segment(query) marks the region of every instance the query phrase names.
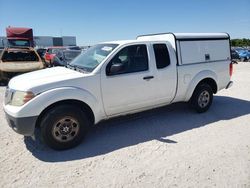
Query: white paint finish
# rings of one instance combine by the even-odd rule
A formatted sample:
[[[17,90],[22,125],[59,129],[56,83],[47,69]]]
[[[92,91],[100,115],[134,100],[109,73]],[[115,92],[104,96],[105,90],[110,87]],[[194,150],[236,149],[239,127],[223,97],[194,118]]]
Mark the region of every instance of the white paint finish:
[[[100,74],[85,74],[69,69],[62,67],[56,67],[24,74],[14,78],[9,82],[9,87],[16,90],[26,91],[30,91],[34,92],[37,96],[33,99],[23,106],[23,109],[18,107],[5,106],[6,111],[7,111],[11,114],[12,110],[14,112],[13,117],[26,117],[29,113],[29,116],[36,116],[40,114],[46,107],[58,101],[64,100],[71,99],[82,101],[91,107],[95,114],[95,117],[97,121],[104,118],[105,114],[103,111],[102,104],[99,79],[100,81]]]
[[[64,81],[79,78],[86,75],[82,74],[73,70],[62,67],[57,67],[53,68],[48,68],[43,70],[31,72],[29,73],[23,74],[10,80],[9,85],[10,88],[14,88],[17,90],[26,91],[30,90],[34,91],[34,88],[38,87],[43,90],[48,90],[47,89],[47,85],[52,83],[56,83],[60,81]],[[46,87],[43,89],[42,86]],[[26,82],[24,86],[23,83]],[[55,87],[56,85],[52,86]]]
[[[161,34],[143,35],[137,37],[137,40],[144,41],[168,41],[172,45],[175,50],[176,48],[176,42],[178,42],[178,40],[185,39],[191,39],[189,40],[200,38],[204,39],[221,38],[225,38],[225,40],[229,38],[228,34],[226,33],[163,33]]]
[[[113,116],[117,114],[126,113],[135,110],[151,107],[162,104],[167,104],[171,102],[175,95],[177,78],[176,71],[176,59],[170,44],[168,44],[170,51],[171,65],[163,69],[157,70],[156,65],[155,58],[152,46],[150,43],[147,43],[147,47],[149,63],[149,70],[135,73],[124,74],[113,76],[106,76],[106,66],[109,62],[108,60],[103,67],[101,73],[101,80],[103,101],[105,110],[108,116]],[[153,76],[154,78],[150,80],[144,80],[143,78],[147,76]],[[125,47],[129,45],[124,45],[120,47],[120,50]],[[145,44],[143,43],[137,43],[135,44]],[[154,42],[155,44],[160,42]],[[165,87],[162,87],[164,83]]]
[[[174,33],[174,36],[175,34],[177,40],[182,39],[189,39],[204,38],[224,38],[226,39],[230,36],[226,33]]]
[[[149,63],[149,69],[149,70],[133,73],[122,74],[113,76],[106,76],[106,67],[112,58],[121,50],[126,47],[130,45],[131,41],[129,43],[125,45],[120,45],[119,49],[108,59],[102,67],[101,72],[101,80],[102,98],[105,111],[108,116],[129,112],[129,111],[145,107],[152,105],[154,95],[152,95],[152,87],[154,87],[152,80],[147,81],[142,78],[153,75],[152,65]],[[152,60],[150,55],[149,55],[149,62]],[[145,44],[143,43],[137,43],[135,44]],[[149,50],[147,49],[148,53],[150,54]]]
[[[137,40],[142,41],[166,41],[170,43],[175,50],[175,38],[173,34],[161,34],[159,35],[153,35],[141,36],[137,37]]]
[[[180,48],[181,62],[179,63],[184,64],[199,63],[207,61],[214,61],[222,60],[226,60],[230,59],[230,55],[229,42],[228,40],[211,40],[205,41],[207,40],[204,40],[200,41],[179,41]],[[206,61],[205,56],[207,53],[210,57],[211,58],[207,60]]]
[[[214,79],[218,86],[218,90],[224,89],[230,80],[229,71],[229,66],[230,60],[225,61],[175,66],[177,65],[174,36],[167,33],[164,37],[158,36],[150,36],[138,38],[138,40],[124,41],[118,41],[110,42],[120,44],[92,73],[85,74],[66,68],[52,68],[22,75],[15,78],[10,81],[9,86],[12,89],[24,91],[30,90],[39,95],[21,107],[15,107],[8,105],[4,106],[4,110],[15,117],[23,117],[39,115],[47,106],[61,100],[73,99],[85,102],[93,110],[95,117],[95,123],[99,122],[100,120],[119,115],[123,115],[141,111],[175,102],[185,101],[189,100],[195,88],[200,81],[205,78],[210,78]],[[122,47],[136,44],[146,44],[148,49],[149,67],[148,71],[134,73],[107,77],[105,71],[108,63]],[[154,52],[152,46],[155,43],[166,43],[168,47],[171,61],[171,65],[158,71],[156,67]],[[224,46],[229,51],[229,44],[222,40],[217,40],[219,50]],[[208,44],[208,51],[212,53],[212,58],[217,59],[220,54],[213,56],[214,52],[213,45]],[[197,50],[190,50],[190,57],[197,57]],[[154,78],[148,81],[142,79],[146,76],[154,76]],[[226,55],[226,50],[222,51],[223,56]],[[185,52],[183,57],[188,58]],[[206,43],[202,43],[205,49]],[[196,44],[195,40],[192,44]],[[178,56],[182,55],[181,52]]]
[[[190,98],[195,88],[200,81],[205,78],[210,78],[214,79],[217,84],[218,88],[218,91],[225,88],[227,84],[228,84],[230,80],[229,69],[229,65],[231,61],[222,61],[220,62],[203,63],[199,64],[184,65],[178,66],[178,86],[177,93],[173,102],[188,101]],[[190,81],[186,82],[185,76],[187,75],[187,72],[190,77]]]
[[[68,100],[77,100],[82,101],[90,107],[95,115],[95,119],[96,123],[100,121],[101,119],[105,118],[101,102],[99,99],[98,92],[95,93],[98,95],[94,96],[93,94],[86,90],[75,87],[64,87],[60,86],[60,87],[54,89],[50,89],[46,91],[43,92],[24,105],[20,107],[13,106],[9,105],[4,105],[4,110],[9,114],[14,117],[22,117],[37,116],[46,108],[52,104],[53,104],[59,101]]]

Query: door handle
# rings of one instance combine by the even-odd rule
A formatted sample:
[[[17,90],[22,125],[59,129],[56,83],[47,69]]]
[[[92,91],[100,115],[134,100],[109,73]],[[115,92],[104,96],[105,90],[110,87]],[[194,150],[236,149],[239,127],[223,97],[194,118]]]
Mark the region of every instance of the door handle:
[[[154,76],[147,76],[142,78],[145,80],[149,80],[154,78]]]

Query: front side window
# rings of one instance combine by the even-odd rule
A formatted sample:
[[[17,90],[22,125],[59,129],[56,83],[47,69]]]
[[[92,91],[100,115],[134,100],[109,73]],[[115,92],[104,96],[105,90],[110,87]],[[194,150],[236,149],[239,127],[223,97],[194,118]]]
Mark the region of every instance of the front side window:
[[[107,76],[108,75],[115,75],[120,74],[137,72],[144,71],[148,70],[148,58],[147,49],[146,45],[133,45],[124,48],[118,52],[108,65],[106,69]]]
[[[157,69],[161,69],[167,67],[170,63],[169,53],[167,48],[166,44],[155,44],[153,45],[155,56]]]

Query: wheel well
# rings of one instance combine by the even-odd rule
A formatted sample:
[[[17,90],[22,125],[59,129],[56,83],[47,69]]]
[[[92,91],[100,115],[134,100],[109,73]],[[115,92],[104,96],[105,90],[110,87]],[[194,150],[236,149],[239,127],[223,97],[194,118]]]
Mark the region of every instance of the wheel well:
[[[210,78],[206,78],[202,80],[197,84],[196,88],[198,85],[204,84],[204,83],[209,85],[211,87],[214,94],[217,93],[217,88],[218,90],[217,85],[214,79]]]
[[[79,107],[84,111],[87,113],[88,114],[86,114],[89,120],[90,120],[90,124],[93,125],[95,121],[95,119],[94,114],[92,110],[87,104],[83,102],[78,100],[71,99],[69,100],[65,100],[59,101],[57,102],[52,104],[43,110],[39,116],[36,122],[36,127],[39,127],[40,125],[40,123],[42,119],[47,112],[53,108],[58,105],[63,105],[67,104],[74,105]]]

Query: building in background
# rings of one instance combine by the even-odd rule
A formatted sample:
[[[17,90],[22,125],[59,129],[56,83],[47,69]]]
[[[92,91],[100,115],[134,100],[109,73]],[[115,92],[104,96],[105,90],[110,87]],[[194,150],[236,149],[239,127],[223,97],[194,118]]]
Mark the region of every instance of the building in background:
[[[76,46],[76,37],[74,36],[64,36],[60,37],[44,36],[34,36],[34,38],[35,46],[40,48],[41,47],[58,46]],[[2,36],[0,36],[0,48],[2,48],[7,45],[7,38]]]

